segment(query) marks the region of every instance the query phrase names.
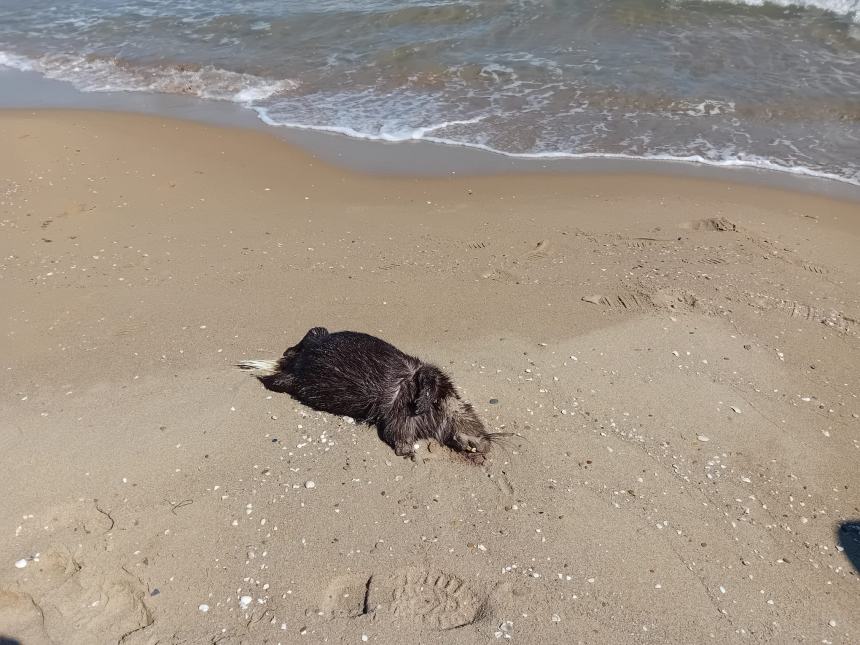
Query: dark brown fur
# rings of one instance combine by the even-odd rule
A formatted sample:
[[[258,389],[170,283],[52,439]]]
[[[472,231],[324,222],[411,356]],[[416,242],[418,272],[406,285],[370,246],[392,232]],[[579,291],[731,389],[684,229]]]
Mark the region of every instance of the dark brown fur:
[[[483,455],[488,452],[496,435],[487,432],[470,404],[462,400],[449,377],[439,368],[404,353],[385,341],[366,334],[348,331],[329,333],[324,327],[310,329],[298,344],[286,350],[280,360],[271,362],[248,361],[238,367],[260,370],[264,362],[269,368],[258,379],[270,390],[288,393],[300,402],[316,410],[354,418],[377,426],[382,439],[392,447],[397,455],[413,457],[415,441],[422,439],[433,439],[457,451],[474,455]]]

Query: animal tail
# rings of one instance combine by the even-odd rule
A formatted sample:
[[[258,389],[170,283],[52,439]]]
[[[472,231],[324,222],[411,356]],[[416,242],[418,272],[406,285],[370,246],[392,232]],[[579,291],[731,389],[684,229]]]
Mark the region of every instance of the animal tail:
[[[270,376],[276,374],[280,369],[280,360],[249,360],[240,362],[235,366],[240,369],[254,371],[257,376]]]

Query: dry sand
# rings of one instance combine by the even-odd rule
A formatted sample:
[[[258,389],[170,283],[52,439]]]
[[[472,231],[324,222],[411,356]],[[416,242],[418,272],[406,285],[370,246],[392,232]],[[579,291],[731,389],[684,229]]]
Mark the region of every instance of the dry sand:
[[[24,643],[597,643],[856,643],[860,629],[860,590],[856,546],[860,513],[860,252],[860,206],[808,195],[718,182],[639,175],[549,175],[416,179],[362,176],[327,166],[267,135],[130,114],[0,112],[0,287],[3,301],[0,406],[0,636]],[[368,428],[306,409],[232,368],[239,359],[275,357],[315,325],[372,332],[446,368],[491,427],[518,433],[482,467],[466,465],[438,446],[422,447],[416,463],[399,458]]]

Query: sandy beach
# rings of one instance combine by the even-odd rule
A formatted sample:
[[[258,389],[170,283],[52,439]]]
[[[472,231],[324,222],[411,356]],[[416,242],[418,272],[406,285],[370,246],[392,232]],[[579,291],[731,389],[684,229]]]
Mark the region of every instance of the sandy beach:
[[[365,175],[335,167],[262,132],[120,113],[0,110],[0,297],[2,301],[0,420],[0,643],[173,643],[857,643],[860,625],[860,203],[753,185],[642,174],[517,174],[420,178]],[[396,457],[371,428],[305,408],[232,367],[240,360],[276,357],[316,325],[372,333],[446,369],[492,430],[516,433],[481,466],[469,465],[438,445],[422,445],[414,462]]]

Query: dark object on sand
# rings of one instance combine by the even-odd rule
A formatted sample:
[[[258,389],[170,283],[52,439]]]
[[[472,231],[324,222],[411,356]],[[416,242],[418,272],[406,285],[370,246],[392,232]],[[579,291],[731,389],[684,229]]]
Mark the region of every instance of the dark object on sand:
[[[298,344],[286,350],[279,360],[244,361],[237,366],[254,372],[268,390],[288,393],[300,402],[316,410],[354,418],[377,426],[380,436],[400,456],[414,456],[414,443],[421,439],[433,439],[459,452],[478,457],[487,453],[495,440],[503,434],[487,432],[470,404],[462,400],[450,379],[442,370],[404,353],[381,339],[362,333],[347,331],[332,333],[320,326],[310,330]]]
[[[860,572],[860,520],[843,522],[838,529],[837,534],[838,540],[840,545],[843,549],[845,555],[859,574]]]

